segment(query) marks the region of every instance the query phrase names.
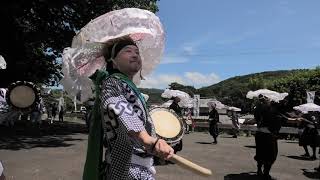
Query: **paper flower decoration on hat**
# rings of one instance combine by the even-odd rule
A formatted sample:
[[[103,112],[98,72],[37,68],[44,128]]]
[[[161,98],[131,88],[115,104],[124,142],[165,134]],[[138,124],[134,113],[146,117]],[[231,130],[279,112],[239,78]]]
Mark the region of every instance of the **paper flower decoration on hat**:
[[[270,100],[276,102],[278,102],[282,100],[287,96],[288,96],[288,93],[278,93],[280,92],[273,91],[266,89],[258,89],[260,90],[253,91],[249,91],[246,96],[247,98],[252,99],[255,97],[258,98],[260,94],[261,95],[262,95],[266,97]]]
[[[241,109],[236,107],[232,107],[228,106],[227,109],[231,111],[240,112],[241,112]]]
[[[4,58],[2,58],[4,57],[0,55],[0,69],[6,69],[6,62]]]
[[[189,94],[185,92],[178,90],[174,90],[166,89],[161,95],[161,97],[169,99],[176,97],[178,97],[180,99],[179,106],[187,108],[191,108],[193,105],[193,98],[191,98]]]
[[[217,100],[212,100],[207,103],[207,104],[209,108],[209,110],[210,112],[213,108],[218,109],[224,109],[228,107],[219,101]]]
[[[8,107],[6,100],[6,89],[2,88],[0,88],[0,113],[3,111],[7,111],[7,105]]]
[[[312,103],[305,103],[307,104],[303,104],[298,106],[293,107],[293,109],[300,111],[305,114],[306,114],[310,111],[316,111],[320,112],[320,106],[316,104]]]
[[[145,76],[151,73],[154,68],[159,64],[164,48],[164,42],[165,40],[163,27],[158,17],[153,13],[149,11],[135,8],[127,8],[107,13],[91,21],[79,31],[79,32],[73,39],[71,47],[65,49],[63,53],[63,70],[64,77],[61,82],[65,89],[68,93],[75,96],[81,89],[81,101],[84,101],[92,96],[92,89],[93,85],[91,81],[88,77],[94,73],[98,69],[104,69],[106,65],[106,62],[103,56],[106,52],[107,47],[124,38],[129,38],[133,40],[138,47],[142,61],[142,76]],[[139,84],[140,80],[137,75],[134,79],[135,84]]]
[[[167,101],[161,105],[160,106],[160,107],[169,108],[170,106],[173,102],[173,100],[169,100]]]

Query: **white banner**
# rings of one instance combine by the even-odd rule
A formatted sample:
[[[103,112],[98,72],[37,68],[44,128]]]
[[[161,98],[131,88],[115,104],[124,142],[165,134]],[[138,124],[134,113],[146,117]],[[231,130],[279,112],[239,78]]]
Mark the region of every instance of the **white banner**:
[[[306,92],[307,94],[307,103],[314,103],[315,96],[315,92],[317,91],[308,91]]]
[[[193,104],[194,102],[193,108],[194,106],[193,111],[194,116],[197,116],[195,117],[199,116],[200,110],[200,95],[194,95],[194,99]]]

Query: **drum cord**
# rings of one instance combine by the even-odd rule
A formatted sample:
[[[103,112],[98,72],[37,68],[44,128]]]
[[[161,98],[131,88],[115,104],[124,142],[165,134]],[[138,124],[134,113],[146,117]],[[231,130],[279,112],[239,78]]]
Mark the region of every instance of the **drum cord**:
[[[156,145],[160,138],[157,138],[157,139],[154,144],[153,144],[151,149],[151,153],[153,153]]]

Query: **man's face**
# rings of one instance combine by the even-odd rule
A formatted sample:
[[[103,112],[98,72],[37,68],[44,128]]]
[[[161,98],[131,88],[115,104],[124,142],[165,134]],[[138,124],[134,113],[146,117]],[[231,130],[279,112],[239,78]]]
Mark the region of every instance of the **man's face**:
[[[175,97],[174,100],[176,103],[180,102],[182,100],[178,97]]]
[[[140,58],[139,50],[136,46],[132,45],[128,45],[126,46],[120,50],[116,57],[114,62],[119,71],[129,76],[133,76],[134,75],[141,69],[142,65],[141,56]]]
[[[259,99],[259,101],[263,104],[267,103],[268,99],[264,96],[260,96]]]

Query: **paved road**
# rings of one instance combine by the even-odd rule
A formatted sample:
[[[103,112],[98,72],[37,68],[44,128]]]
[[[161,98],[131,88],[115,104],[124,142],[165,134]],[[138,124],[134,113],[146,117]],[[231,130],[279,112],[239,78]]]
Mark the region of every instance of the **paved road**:
[[[87,134],[67,134],[65,135],[43,136],[39,138],[23,137],[21,136],[14,139],[3,141],[0,140],[0,158],[3,162],[8,180],[77,180],[81,179],[82,169],[84,161],[87,139]],[[184,150],[178,154],[212,170],[215,174],[209,178],[204,178],[187,171],[174,165],[157,166],[157,180],[164,180],[220,179],[229,180],[250,180],[257,179],[254,173],[257,169],[253,158],[255,150],[253,137],[242,137],[234,139],[227,135],[221,135],[219,139],[219,144],[215,145],[209,144],[212,140],[208,134],[199,132],[186,135],[184,138]],[[287,180],[319,179],[320,175],[311,170],[318,165],[319,160],[313,161],[303,160],[298,156],[304,153],[302,148],[298,147],[298,142],[281,140],[279,143],[279,156],[272,170],[272,175],[278,179]],[[306,169],[305,172],[301,169]]]
[[[172,180],[201,179],[247,180],[251,180],[258,179],[255,174],[256,169],[256,165],[253,157],[255,153],[254,142],[254,137],[241,137],[236,139],[232,138],[228,135],[221,135],[219,139],[219,144],[216,145],[208,144],[212,140],[207,133],[195,133],[184,136],[184,147],[183,152],[179,153],[182,156],[192,160],[197,163],[212,170],[215,174],[209,178],[205,178],[198,176],[179,168],[176,165],[160,166],[157,169],[159,173],[157,176],[159,180],[172,179]],[[279,153],[278,158],[272,170],[271,174],[278,179],[285,180],[294,180],[313,179],[320,178],[319,174],[314,173],[313,168],[317,166],[320,160],[315,161],[301,160],[299,155],[303,154],[303,149],[294,141],[279,140]],[[306,169],[305,172],[301,169]]]

